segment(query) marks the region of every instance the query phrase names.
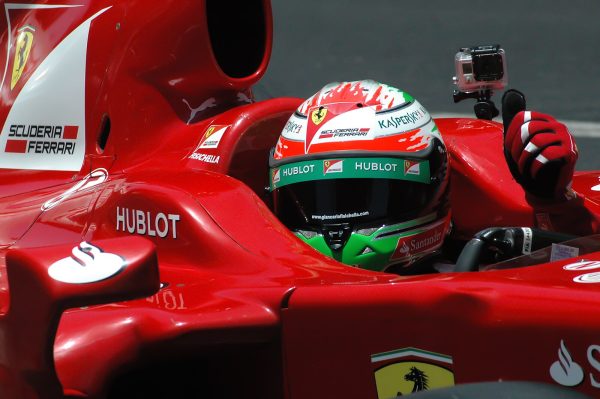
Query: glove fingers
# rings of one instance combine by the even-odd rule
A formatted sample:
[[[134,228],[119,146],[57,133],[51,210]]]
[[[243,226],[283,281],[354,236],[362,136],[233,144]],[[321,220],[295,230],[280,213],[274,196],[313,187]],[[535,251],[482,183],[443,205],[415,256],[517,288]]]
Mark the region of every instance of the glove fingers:
[[[530,139],[528,143],[520,154],[518,160],[519,172],[530,177],[535,177],[535,172],[531,170],[532,162],[537,161],[537,163],[545,164],[549,162],[563,160],[577,153],[572,152],[571,139],[569,135],[558,133],[553,130],[535,133]]]
[[[548,115],[533,111],[522,111],[515,116],[512,123],[506,132],[505,142],[510,144],[506,146],[510,149],[514,143],[516,145],[515,141],[519,141],[523,144],[526,144],[527,137],[534,131],[529,125],[525,128],[525,124],[537,121],[544,122],[557,122],[554,118]]]
[[[558,122],[551,116],[537,112],[523,111],[515,115],[505,132],[504,151],[510,171],[518,182],[529,192],[540,197],[564,199],[566,190],[571,182],[578,154],[576,145],[566,126]]]
[[[564,163],[570,155],[569,151],[565,149],[566,148],[559,143],[548,146],[538,153],[538,154],[533,160],[530,167],[529,173],[530,177],[535,179],[541,169],[546,165],[550,163],[555,163],[560,162]]]
[[[523,153],[532,141],[538,147],[544,146],[549,144],[553,141],[560,140],[560,137],[556,136],[556,132],[561,130],[561,125],[555,121],[532,120],[521,125],[518,133],[518,137],[515,137],[517,133],[513,133],[515,136],[511,143],[507,142],[506,145],[510,145],[509,150],[512,157],[516,161],[521,157]],[[539,135],[543,135],[534,141],[532,140]],[[532,153],[532,150],[527,151]]]
[[[536,135],[530,142],[519,161],[519,168],[523,177],[530,182],[530,188],[534,189],[536,193],[543,193],[544,196],[553,196],[558,198],[563,195],[566,187],[568,187],[572,179],[577,158],[577,152],[572,151],[570,143],[565,143],[564,139],[556,140],[555,134],[547,133]],[[538,146],[533,142],[537,142]]]

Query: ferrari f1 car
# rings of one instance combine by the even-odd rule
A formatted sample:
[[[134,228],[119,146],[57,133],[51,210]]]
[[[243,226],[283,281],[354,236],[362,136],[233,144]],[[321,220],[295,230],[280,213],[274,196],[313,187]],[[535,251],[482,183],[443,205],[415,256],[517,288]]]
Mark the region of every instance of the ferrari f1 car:
[[[353,268],[323,256],[294,236],[272,213],[267,194],[268,156],[285,124],[302,100],[283,97],[255,103],[250,87],[264,74],[270,54],[272,31],[270,1],[185,0],[154,2],[135,0],[9,1],[2,1],[0,45],[1,84],[0,191],[0,398],[246,397],[251,398],[391,398],[416,392],[462,395],[481,397],[510,389],[511,395],[533,390],[544,397],[580,397],[576,391],[600,396],[600,240],[593,235],[568,244],[567,256],[551,261],[548,250],[489,267],[486,271],[402,276]],[[502,156],[502,125],[478,119],[438,119],[437,123],[448,148],[452,169],[453,238],[465,240],[491,226],[536,226],[539,221],[522,188],[512,178]],[[572,187],[583,199],[580,211],[599,215],[598,172],[577,173]],[[411,237],[429,243],[431,236]]]

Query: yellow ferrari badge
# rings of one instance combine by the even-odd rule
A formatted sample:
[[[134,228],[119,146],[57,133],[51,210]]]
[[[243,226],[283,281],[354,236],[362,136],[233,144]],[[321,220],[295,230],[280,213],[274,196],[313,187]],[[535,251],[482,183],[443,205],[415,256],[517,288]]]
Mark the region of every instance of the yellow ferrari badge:
[[[16,43],[11,82],[11,90],[14,89],[22,74],[28,59],[33,42],[35,29],[31,26],[27,25],[19,29]]]
[[[372,355],[371,359],[375,370],[375,377],[378,399],[394,399],[400,396],[416,392],[437,388],[454,386],[454,373],[452,369],[453,362],[452,357],[442,354],[427,351],[415,348],[405,348],[403,349]]]
[[[205,133],[203,138],[202,141],[204,141],[210,137],[215,131],[215,126],[210,126]]]
[[[312,122],[316,125],[318,125],[323,122],[326,116],[328,111],[327,108],[323,107],[319,107],[318,109],[313,110],[311,114],[311,118]]]

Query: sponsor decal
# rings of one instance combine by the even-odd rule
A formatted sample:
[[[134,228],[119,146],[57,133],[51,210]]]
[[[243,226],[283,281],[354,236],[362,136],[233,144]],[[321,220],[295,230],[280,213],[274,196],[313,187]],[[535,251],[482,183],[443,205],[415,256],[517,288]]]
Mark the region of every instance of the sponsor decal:
[[[290,119],[285,125],[282,133],[286,134],[290,134],[293,135],[298,134],[301,132],[302,126],[300,123],[296,123],[296,122]]]
[[[594,272],[592,273],[588,273],[577,276],[573,278],[573,281],[577,283],[585,283],[583,284],[592,283],[600,283],[600,272]]]
[[[420,173],[420,162],[416,161],[405,160],[404,165],[404,173],[408,175],[419,175]]]
[[[321,131],[319,137],[320,139],[335,138],[360,137],[364,137],[368,135],[370,128],[346,128],[342,129],[330,129]]]
[[[289,177],[307,174],[313,173],[315,169],[315,164],[307,164],[305,165],[299,165],[291,166],[284,168],[280,168],[280,172],[283,177]]]
[[[278,168],[272,170],[272,179],[273,185],[274,185],[280,182],[281,178],[280,169]]]
[[[413,107],[403,114],[401,115],[394,115],[389,117],[385,119],[378,120],[378,125],[380,129],[391,129],[395,130],[400,129],[405,131],[407,125],[411,129],[418,124],[420,120],[429,115],[423,107],[419,105],[418,109],[413,109]]]
[[[186,99],[182,99],[182,102],[186,104],[190,111],[190,116],[188,119],[187,123],[188,125],[195,119],[197,114],[207,109],[212,108],[217,106],[217,104],[216,99],[211,97],[203,102],[199,106],[194,108]]]
[[[327,160],[323,161],[323,173],[324,175],[334,173],[342,173],[343,171],[343,160]]]
[[[213,134],[214,134],[215,130],[215,126],[212,126],[207,129],[202,138],[201,141],[204,142]]]
[[[73,248],[71,256],[59,260],[55,262],[49,267],[48,272],[49,276],[55,280],[66,283],[75,284],[81,284],[97,282],[113,277],[125,268],[127,262],[121,256],[114,254],[105,252],[100,248],[92,244],[85,242],[81,242],[78,246]]]
[[[426,161],[422,161],[419,166],[420,170],[419,174],[408,174],[404,173],[405,160],[397,158],[345,158],[342,165],[342,160],[320,160],[296,162],[284,165],[278,168],[279,178],[277,182],[273,181],[273,176],[271,176],[271,190],[290,184],[306,181],[342,178],[368,178],[389,179],[413,181],[419,182],[427,184],[430,182],[429,171],[429,163]],[[324,163],[328,161],[331,162],[329,166]]]
[[[573,271],[592,270],[596,269],[600,269],[600,261],[588,261],[580,260],[579,262],[568,264],[562,267],[564,270]],[[573,281],[577,283],[589,284],[592,283],[600,283],[600,271],[595,272],[591,272],[578,275],[573,278]]]
[[[395,172],[399,169],[398,167],[398,163],[390,162],[380,162],[360,161],[354,163],[354,171],[376,171]]]
[[[575,263],[571,263],[564,266],[563,267],[564,270],[572,271],[589,270],[599,269],[600,267],[600,261],[586,261],[582,260],[580,261]]]
[[[200,161],[205,163],[214,164],[218,164],[220,160],[220,156],[201,153],[193,153],[189,158],[191,159]]]
[[[446,221],[442,221],[437,223],[415,231],[415,232],[407,236],[401,237],[398,242],[395,250],[390,259],[391,260],[404,260],[409,258],[414,255],[424,252],[436,249],[442,245],[446,228]]]
[[[2,126],[0,137],[0,168],[37,170],[80,171],[85,155],[85,117],[86,65],[89,33],[92,21],[108,10],[110,6],[99,10],[73,29],[47,54],[35,54],[40,61],[32,66],[33,58],[31,52],[45,49],[31,47],[40,40],[31,29],[25,29],[19,32],[16,39],[11,38],[11,10],[31,10],[33,20],[39,20],[43,10],[80,7],[83,5],[63,5],[10,3],[2,2],[7,18],[7,36],[6,61],[1,87],[10,80],[11,95],[16,96]],[[9,69],[9,57],[14,47],[14,56],[11,69]],[[32,73],[26,73],[31,67]]]
[[[531,254],[532,242],[532,232],[531,228],[521,228],[522,232],[523,230],[523,235],[522,254]]]
[[[600,372],[600,345],[589,345],[586,352],[587,364],[583,366],[575,361],[564,340],[561,339],[558,351],[557,361],[553,362],[549,369],[550,376],[554,381],[562,386],[571,387],[577,386],[583,383],[587,384],[586,377],[589,377],[589,384],[595,388],[600,388],[600,378],[595,376],[593,372]]]
[[[46,211],[54,207],[75,193],[83,191],[98,185],[105,182],[108,178],[108,173],[106,169],[100,168],[93,171],[83,179],[77,183],[69,189],[63,193],[47,201],[42,205],[41,210]]]
[[[305,154],[307,153],[314,140],[318,141],[319,137],[317,134],[319,130],[318,126],[322,124],[326,119],[330,121],[336,116],[324,106],[321,106],[317,108],[312,108],[309,113],[311,123],[307,123],[306,128],[306,133],[304,139]]]
[[[116,212],[116,230],[132,234],[144,235],[152,237],[169,238],[177,239],[177,224],[181,219],[180,215],[176,214],[166,214],[162,212],[155,214],[149,211],[144,211],[140,210],[117,207]]]
[[[371,137],[372,127],[363,125],[365,118],[372,118],[373,114],[373,110],[366,107],[353,109],[352,111],[344,112],[353,105],[350,103],[343,104],[332,104],[328,106],[326,115],[323,108],[311,108],[309,114],[314,117],[305,127],[305,152],[308,152],[311,145],[335,142],[369,140]],[[317,115],[321,115],[320,119]]]
[[[315,220],[330,220],[345,219],[362,217],[367,216],[370,214],[367,210],[362,212],[356,212],[339,214],[331,215],[312,215],[312,219]]]
[[[226,132],[230,125],[211,125],[205,132],[202,137],[197,147],[194,152],[200,149],[216,149],[218,146],[225,132]]]
[[[561,385],[570,387],[578,385],[583,381],[584,377],[583,370],[580,365],[573,361],[570,353],[566,347],[563,340],[561,340],[558,352],[558,360],[553,363],[550,368],[550,374],[553,380]]]
[[[71,155],[75,153],[79,128],[78,126],[28,125],[9,125],[8,138],[4,149],[6,153],[23,153]]]
[[[26,65],[34,39],[35,28],[29,25],[27,25],[17,30],[18,34],[16,42],[11,81],[10,89],[14,89],[20,78]]]
[[[152,304],[161,309],[172,310],[183,310],[188,309],[185,303],[183,293],[171,288],[164,288],[163,284],[161,284],[161,290],[156,294],[146,299],[147,302]]]
[[[377,390],[377,398],[382,399],[390,399],[416,392],[445,387],[454,386],[453,360],[451,356],[414,348],[405,348],[399,350],[371,355],[371,361],[373,366]]]
[[[325,118],[328,112],[328,108],[322,106],[317,109],[313,110],[311,113],[311,119],[314,124],[317,125],[321,124]]]
[[[410,256],[410,249],[406,242],[402,240],[402,244],[400,247],[400,242],[398,243],[394,256],[397,256],[401,258],[406,258]]]

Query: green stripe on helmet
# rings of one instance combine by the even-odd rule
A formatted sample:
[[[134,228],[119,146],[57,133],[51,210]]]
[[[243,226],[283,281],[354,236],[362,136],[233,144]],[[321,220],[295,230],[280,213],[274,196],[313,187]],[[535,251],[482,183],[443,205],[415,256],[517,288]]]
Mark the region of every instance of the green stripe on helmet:
[[[398,244],[399,236],[386,237],[378,240],[374,240],[373,235],[367,236],[355,233],[352,233],[343,249],[339,251],[332,251],[326,242],[322,234],[318,234],[310,238],[304,237],[301,233],[295,232],[296,236],[320,252],[342,263],[352,266],[374,271],[382,271],[389,265],[390,257]]]
[[[430,184],[430,169],[428,160],[411,160],[387,157],[369,158],[347,158],[314,160],[291,163],[270,169],[270,191],[287,185],[307,181],[352,178],[372,178],[404,180]]]

